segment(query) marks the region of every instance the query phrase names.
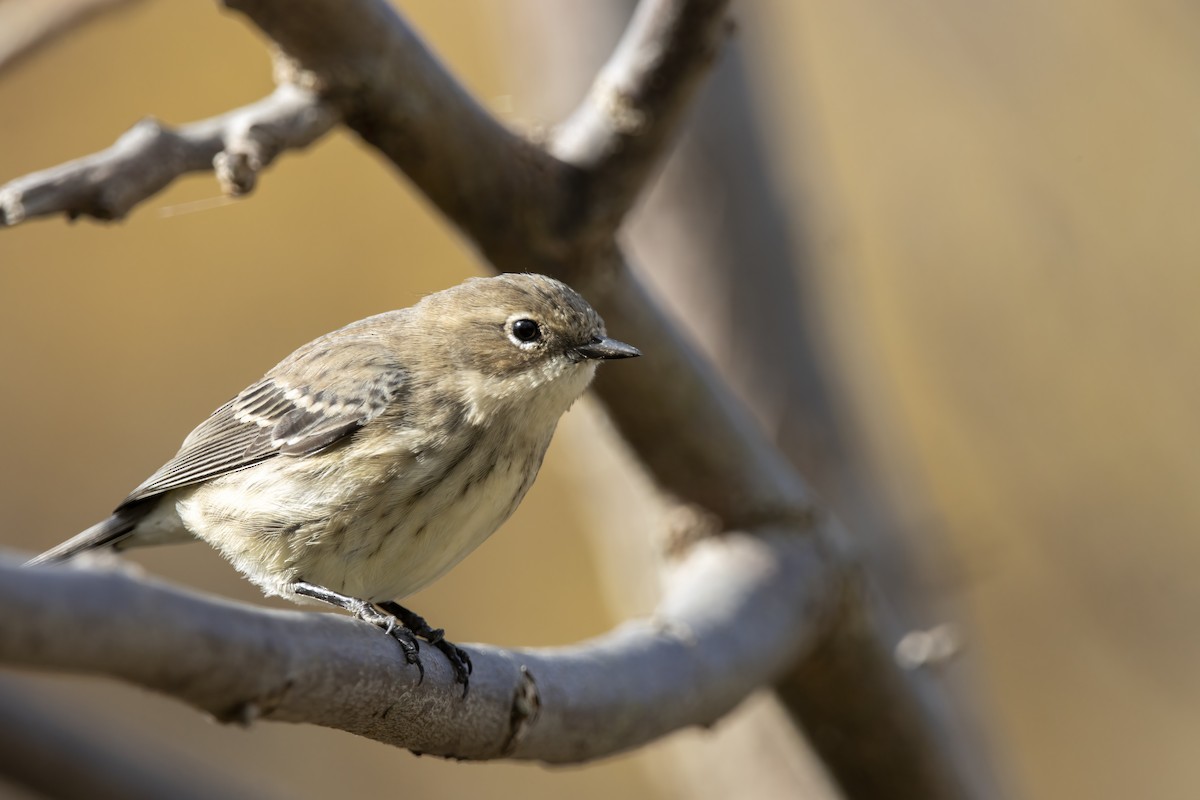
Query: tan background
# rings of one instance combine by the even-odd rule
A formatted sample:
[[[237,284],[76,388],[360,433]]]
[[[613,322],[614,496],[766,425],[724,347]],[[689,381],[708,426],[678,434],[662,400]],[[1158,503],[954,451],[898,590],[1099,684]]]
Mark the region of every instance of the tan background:
[[[741,27],[773,123],[768,135],[821,258],[819,304],[840,366],[841,404],[897,514],[927,537],[920,545],[926,589],[964,625],[987,729],[1014,792],[1033,798],[1190,798],[1200,790],[1200,583],[1200,493],[1193,487],[1200,463],[1198,348],[1200,151],[1200,12],[1183,2],[859,2],[759,3]],[[250,201],[164,216],[217,193],[209,176],[186,179],[115,227],[43,221],[0,233],[0,410],[7,421],[0,470],[5,545],[36,551],[93,522],[166,457],[195,422],[301,342],[353,319],[411,301],[477,270],[473,256],[390,171],[349,137],[340,134],[275,165]],[[104,147],[143,114],[182,123],[255,99],[270,90],[268,57],[253,30],[206,4],[152,3],[93,25],[0,78],[0,181]],[[171,702],[103,682],[41,679],[69,703],[135,737],[275,794],[306,797],[428,791],[545,797],[662,796],[643,769],[653,752],[568,771],[509,764],[462,765],[421,758],[319,728],[261,724],[247,731],[215,726]],[[534,645],[574,641],[608,626],[571,494],[579,485],[578,463],[559,442],[530,498],[503,532],[412,604],[459,640]],[[486,103],[522,114],[494,36],[502,2],[405,2],[408,17]],[[230,597],[266,602],[203,547],[186,547],[137,556],[152,572]]]

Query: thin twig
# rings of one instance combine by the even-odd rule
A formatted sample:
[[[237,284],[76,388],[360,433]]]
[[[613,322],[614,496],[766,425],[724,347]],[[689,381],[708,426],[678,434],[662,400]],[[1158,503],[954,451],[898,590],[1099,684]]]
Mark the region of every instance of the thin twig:
[[[102,220],[117,220],[185,173],[215,170],[224,193],[233,197],[252,192],[259,173],[286,149],[301,149],[326,134],[338,120],[336,114],[310,91],[285,83],[264,99],[225,114],[172,129],[150,118],[140,122],[105,151],[8,182],[0,190],[0,226],[10,226],[37,217],[63,213],[71,219],[86,215]]]

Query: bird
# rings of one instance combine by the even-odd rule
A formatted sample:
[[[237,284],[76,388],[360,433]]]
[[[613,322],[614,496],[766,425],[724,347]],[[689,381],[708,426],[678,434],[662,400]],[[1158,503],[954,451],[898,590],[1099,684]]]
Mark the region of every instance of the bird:
[[[577,292],[556,279],[533,273],[509,273],[467,281],[427,296],[413,306],[368,317],[306,343],[209,416],[185,438],[178,452],[120,503],[109,517],[28,562],[29,567],[60,562],[86,551],[204,540],[268,596],[333,605],[383,629],[399,643],[406,661],[424,674],[419,639],[445,654],[466,694],[471,668],[470,655],[398,601],[434,582],[484,541],[513,513],[534,481],[560,416],[586,391],[600,361],[640,356],[640,350],[608,336],[603,320]]]

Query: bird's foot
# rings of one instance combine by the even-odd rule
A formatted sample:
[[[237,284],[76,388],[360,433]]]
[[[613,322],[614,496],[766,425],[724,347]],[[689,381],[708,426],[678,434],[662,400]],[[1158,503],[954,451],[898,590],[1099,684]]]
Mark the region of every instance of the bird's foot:
[[[316,585],[298,581],[291,585],[296,594],[325,602],[348,611],[356,617],[380,628],[398,644],[403,652],[406,664],[417,666],[419,673],[419,683],[424,681],[424,668],[419,655],[420,646],[417,637],[421,632],[412,630],[398,615],[383,611],[368,602],[341,594]]]
[[[469,686],[469,677],[473,668],[469,653],[446,639],[444,629],[431,627],[421,616],[394,602],[386,601],[375,604],[383,611],[399,622],[406,630],[419,637],[424,639],[446,656],[455,673],[456,681],[463,685],[463,696],[466,696]]]
[[[407,664],[417,666],[419,673],[418,684],[422,683],[424,678],[424,667],[419,654],[420,644],[414,633],[398,622],[394,616],[380,613],[377,609],[364,603],[369,610],[366,614],[358,615],[362,619],[380,627],[384,632],[398,643],[404,655]]]

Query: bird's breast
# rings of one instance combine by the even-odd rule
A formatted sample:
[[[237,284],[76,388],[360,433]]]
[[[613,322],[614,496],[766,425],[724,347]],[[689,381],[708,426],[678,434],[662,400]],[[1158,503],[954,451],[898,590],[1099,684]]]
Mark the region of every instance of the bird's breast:
[[[418,459],[410,473],[396,474],[373,501],[363,507],[358,519],[347,520],[337,565],[332,569],[331,579],[341,578],[341,592],[372,601],[398,599],[417,591],[440,577],[491,535],[513,512],[535,479],[550,438],[548,434],[515,443],[482,437],[459,451],[450,451],[425,463]]]

